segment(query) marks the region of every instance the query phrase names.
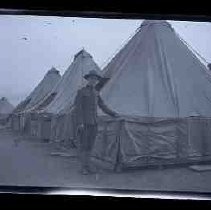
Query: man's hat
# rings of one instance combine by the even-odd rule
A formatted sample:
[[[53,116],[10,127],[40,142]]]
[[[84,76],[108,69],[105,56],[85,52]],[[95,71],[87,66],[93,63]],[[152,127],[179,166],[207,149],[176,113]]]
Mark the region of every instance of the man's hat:
[[[98,81],[99,80],[103,78],[96,72],[98,71],[92,70],[91,71],[83,77],[86,79],[88,79],[88,78],[93,76],[97,77]]]

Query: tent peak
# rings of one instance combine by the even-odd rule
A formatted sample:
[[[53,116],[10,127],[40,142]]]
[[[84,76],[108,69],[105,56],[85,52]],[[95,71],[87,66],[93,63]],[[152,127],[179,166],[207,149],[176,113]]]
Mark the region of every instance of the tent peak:
[[[144,20],[141,25],[140,27],[146,26],[150,26],[155,25],[164,26],[171,27],[172,28],[170,23],[169,23],[165,20]]]
[[[83,49],[79,51],[79,52],[75,54],[74,59],[75,60],[79,58],[88,57],[92,58],[91,54],[89,54],[83,47]]]
[[[52,67],[48,72],[48,73],[52,73],[59,74],[59,70],[58,70],[54,67]]]

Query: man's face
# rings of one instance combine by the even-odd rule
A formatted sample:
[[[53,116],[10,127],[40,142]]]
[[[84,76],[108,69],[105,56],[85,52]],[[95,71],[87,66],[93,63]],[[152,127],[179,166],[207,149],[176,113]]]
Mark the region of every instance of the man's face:
[[[88,80],[88,84],[92,86],[95,86],[97,84],[98,80],[99,79],[95,76],[91,76],[86,80]]]

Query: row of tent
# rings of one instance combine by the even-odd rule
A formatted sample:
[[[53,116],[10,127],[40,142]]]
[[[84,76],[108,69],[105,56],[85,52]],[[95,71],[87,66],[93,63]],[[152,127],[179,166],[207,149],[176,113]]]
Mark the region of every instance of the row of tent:
[[[2,115],[7,114],[5,115],[12,113],[14,109],[14,106],[10,103],[6,97],[2,97],[0,100],[0,115]]]
[[[10,113],[12,113],[14,109],[14,107],[9,101],[6,97],[2,97],[0,100],[0,124],[5,124],[7,121],[7,119]]]
[[[204,155],[203,147],[211,151],[211,146],[208,140],[209,132],[209,125],[211,114],[211,76],[209,70],[179,36],[168,22],[145,20],[138,29],[136,33],[128,42],[114,57],[105,68],[101,71],[91,55],[83,49],[76,54],[73,61],[62,77],[54,67],[48,71],[44,78],[29,96],[16,107],[11,115],[10,122],[12,128],[43,139],[75,141],[74,119],[69,111],[78,89],[86,84],[83,76],[93,69],[103,76],[109,79],[100,92],[102,98],[109,107],[124,116],[125,120],[121,123],[117,120],[106,118],[99,109],[100,122],[99,133],[93,155],[96,159],[115,165],[117,154],[121,153],[121,164],[131,165],[139,159],[138,164],[148,163],[149,157],[163,160],[170,159],[177,162],[180,157],[189,159],[190,157]],[[178,151],[178,137],[184,140]],[[190,133],[195,131],[200,138],[189,138],[194,134]],[[207,135],[204,141],[201,135],[202,131]],[[149,142],[153,142],[153,146],[148,146]],[[148,139],[146,144],[146,135]]]

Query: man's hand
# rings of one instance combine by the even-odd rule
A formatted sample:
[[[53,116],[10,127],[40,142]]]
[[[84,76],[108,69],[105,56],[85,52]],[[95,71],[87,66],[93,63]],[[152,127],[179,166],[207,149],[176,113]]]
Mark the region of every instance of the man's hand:
[[[115,114],[115,118],[120,121],[124,120],[124,118],[119,114]]]
[[[78,127],[79,129],[83,129],[84,128],[84,124],[80,124]]]
[[[85,124],[80,124],[77,128],[78,133],[79,132],[83,131],[84,125]]]

